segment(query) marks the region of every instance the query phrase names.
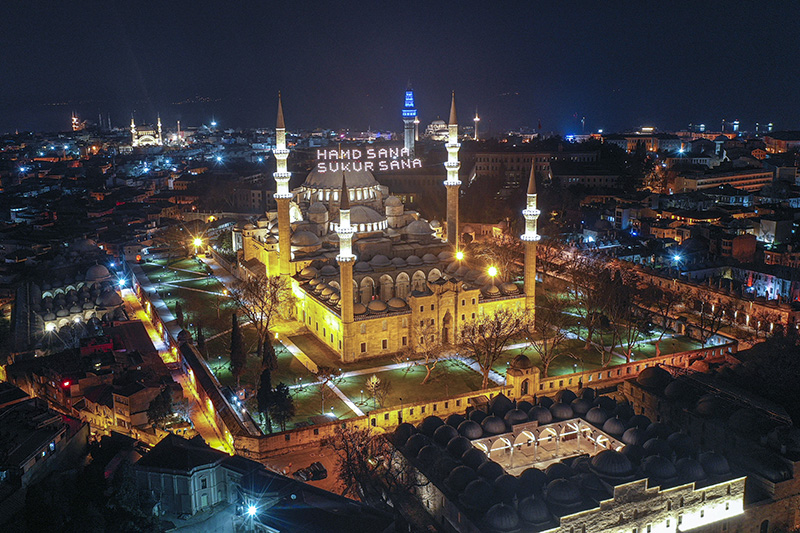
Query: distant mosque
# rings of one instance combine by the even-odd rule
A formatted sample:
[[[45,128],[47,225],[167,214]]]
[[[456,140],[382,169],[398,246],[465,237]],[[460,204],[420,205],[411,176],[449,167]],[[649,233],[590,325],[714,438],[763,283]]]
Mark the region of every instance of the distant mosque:
[[[157,124],[155,128],[151,125],[142,125],[137,129],[133,116],[131,118],[131,124],[130,126],[132,147],[155,146],[163,146],[162,129],[160,114],[157,119]]]
[[[278,163],[275,174],[277,211],[264,214],[255,224],[239,222],[233,232],[233,249],[241,252],[240,268],[247,275],[267,274],[291,277],[294,313],[316,337],[340,355],[343,362],[416,349],[424,342],[456,343],[462,324],[499,308],[513,308],[533,313],[538,212],[534,179],[531,175],[524,215],[526,222],[524,283],[498,282],[476,260],[463,257],[458,238],[459,165],[458,127],[454,94],[451,101],[446,148],[448,156],[446,167],[447,223],[423,220],[416,211],[406,210],[403,202],[378,183],[370,171],[311,171],[302,186],[290,192],[284,116],[279,94],[274,154]],[[414,151],[416,111],[407,92],[403,116],[405,131],[405,148]]]

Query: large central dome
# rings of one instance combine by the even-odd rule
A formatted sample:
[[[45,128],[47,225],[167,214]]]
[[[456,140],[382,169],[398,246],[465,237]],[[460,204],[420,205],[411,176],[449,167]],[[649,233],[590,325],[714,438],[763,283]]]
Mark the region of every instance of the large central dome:
[[[310,172],[305,181],[304,186],[310,189],[341,189],[342,179],[342,171],[333,171],[319,172],[316,168]],[[374,187],[379,185],[371,172],[362,170],[360,171],[346,171],[347,185],[349,189]]]

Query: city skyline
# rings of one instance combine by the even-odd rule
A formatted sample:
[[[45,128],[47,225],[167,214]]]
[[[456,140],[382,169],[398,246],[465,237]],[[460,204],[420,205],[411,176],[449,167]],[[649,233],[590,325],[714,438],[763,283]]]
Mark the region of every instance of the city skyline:
[[[11,6],[8,21],[26,21],[4,30],[10,44],[2,54],[10,75],[0,82],[0,132],[66,129],[71,111],[95,122],[100,113],[117,125],[125,124],[132,111],[146,121],[160,112],[166,126],[206,124],[214,116],[223,127],[244,128],[269,126],[274,95],[282,89],[295,129],[334,128],[402,130],[397,111],[408,81],[414,86],[421,123],[445,117],[450,91],[456,90],[460,110],[481,109],[481,127],[491,133],[527,126],[567,134],[584,132],[625,130],[648,124],[665,130],[685,128],[689,123],[705,123],[710,130],[718,130],[722,119],[741,121],[743,130],[772,121],[777,129],[793,129],[800,120],[800,113],[786,108],[799,82],[777,75],[797,63],[791,44],[792,31],[778,6],[759,10],[761,24],[752,28],[745,3],[697,6],[687,4],[618,10],[593,6],[545,8],[492,9],[478,4],[439,5],[407,4],[397,13],[357,6],[273,6],[223,10],[201,1],[193,11],[184,13],[177,7],[102,6],[83,14],[63,6],[36,12],[26,5]],[[780,33],[769,30],[777,24],[788,30]]]

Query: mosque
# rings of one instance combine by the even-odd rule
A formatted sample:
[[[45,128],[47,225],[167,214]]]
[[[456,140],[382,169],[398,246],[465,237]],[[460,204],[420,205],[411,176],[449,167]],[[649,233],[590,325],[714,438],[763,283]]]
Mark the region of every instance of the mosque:
[[[459,193],[458,127],[454,94],[451,101],[448,129],[446,171],[447,217],[445,223],[423,220],[417,212],[406,209],[402,201],[377,182],[373,174],[360,165],[350,165],[359,171],[311,171],[302,186],[290,192],[284,116],[279,94],[276,130],[276,212],[267,213],[254,223],[238,224],[233,234],[233,249],[241,252],[240,261],[243,272],[285,276],[291,278],[294,314],[316,337],[340,355],[343,363],[417,348],[421,342],[455,343],[462,324],[499,308],[511,308],[533,313],[538,212],[534,178],[531,174],[524,216],[526,220],[524,280],[522,284],[495,280],[496,271],[463,253],[458,239]],[[406,147],[415,138],[407,135]]]

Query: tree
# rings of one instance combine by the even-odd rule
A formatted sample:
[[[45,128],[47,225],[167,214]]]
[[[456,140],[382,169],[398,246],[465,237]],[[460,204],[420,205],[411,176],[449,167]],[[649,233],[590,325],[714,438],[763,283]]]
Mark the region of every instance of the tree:
[[[257,355],[262,361],[262,366],[267,367],[273,370],[277,369],[277,358],[272,344],[269,337],[272,324],[274,319],[286,310],[286,304],[289,300],[289,285],[284,277],[260,274],[237,282],[231,288],[231,296],[237,307],[249,320],[255,328],[257,337]]]
[[[652,321],[659,326],[661,331],[655,342],[656,356],[660,355],[660,345],[666,332],[670,328],[670,324],[675,308],[682,302],[682,297],[679,291],[668,288],[663,288],[649,283],[643,290],[638,293],[638,302],[642,309],[652,317]]]
[[[271,370],[268,368],[264,368],[261,374],[257,396],[257,407],[262,416],[263,422],[269,433],[272,433],[272,425],[270,417],[270,408],[272,404],[274,391],[271,388]]]
[[[161,425],[168,416],[172,414],[172,398],[170,388],[164,388],[150,403],[147,412],[148,421],[155,427]]]
[[[577,337],[585,341],[585,350],[592,349],[594,333],[600,326],[608,304],[611,287],[611,278],[608,271],[598,268],[596,262],[582,254],[575,254],[572,260],[565,264],[565,273],[568,280],[567,293],[571,303],[571,309],[579,318],[575,331]]]
[[[184,316],[183,312],[182,307],[179,301],[177,303],[176,301],[175,309],[176,321],[181,328],[185,327],[184,326]]]
[[[522,315],[519,311],[507,308],[499,308],[493,311],[480,314],[474,319],[463,324],[459,337],[463,346],[473,356],[480,368],[483,377],[482,388],[489,388],[489,375],[492,367],[506,349],[512,338],[520,334],[523,321]]]
[[[285,431],[287,422],[295,415],[296,408],[288,386],[282,382],[279,382],[272,394],[272,401],[269,410],[272,419],[278,423],[281,428],[281,431]]]
[[[543,301],[536,305],[535,315],[533,319],[525,320],[522,326],[522,332],[540,358],[543,366],[544,377],[549,377],[549,368],[553,361],[564,354],[559,348],[569,335],[567,329],[570,318],[566,313],[568,302],[556,295],[545,294]],[[574,358],[574,354],[565,354]]]
[[[626,362],[631,362],[633,351],[644,335],[651,330],[651,325],[646,315],[638,306],[637,294],[640,289],[638,285],[638,279],[635,275],[623,274],[623,270],[617,270],[612,279],[612,283],[607,295],[608,301],[606,308],[606,314],[609,321],[609,328],[612,333],[612,344],[610,348],[608,359],[610,361],[616,346],[623,346]]]
[[[396,358],[397,362],[400,363],[411,359],[413,364],[406,366],[407,371],[413,366],[423,366],[426,370],[426,374],[421,383],[423,385],[428,383],[435,369],[440,361],[446,357],[447,353],[445,348],[438,337],[438,332],[435,325],[428,322],[421,326],[415,325],[412,329],[411,341],[412,346],[398,354]]]
[[[332,387],[337,385],[341,379],[341,374],[340,370],[331,367],[323,366],[318,366],[318,370],[316,374],[317,384],[321,402],[321,413],[325,415],[325,401],[333,395]]]
[[[726,325],[728,321],[728,315],[733,316],[728,312],[729,306],[721,301],[709,302],[703,299],[699,303],[699,312],[697,324],[701,343],[704,348],[706,343],[720,331],[720,329]]]
[[[398,513],[405,499],[411,497],[414,487],[420,485],[417,478],[403,460],[398,449],[383,435],[374,434],[368,429],[347,426],[336,428],[334,437],[328,441],[327,446],[333,450],[337,457],[337,470],[339,479],[344,487],[343,495],[356,496],[367,504],[386,510],[390,505]]]
[[[196,322],[196,343],[198,348],[201,352],[205,354],[205,338],[204,336],[202,323],[199,318]]]
[[[490,239],[473,243],[470,247],[469,253],[489,265],[495,266],[498,272],[497,275],[499,281],[507,282],[512,280],[521,273],[522,256],[524,252],[520,241],[507,235],[501,235]]]
[[[232,323],[230,347],[230,368],[231,372],[237,381],[237,390],[240,386],[240,377],[246,365],[247,354],[244,345],[244,341],[236,313],[232,313]]]
[[[391,389],[391,383],[387,380],[381,380],[376,374],[372,374],[365,382],[365,387],[367,390],[369,395],[373,400],[373,406],[378,406],[383,407],[386,399]]]

